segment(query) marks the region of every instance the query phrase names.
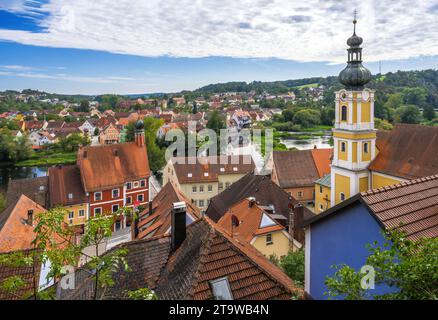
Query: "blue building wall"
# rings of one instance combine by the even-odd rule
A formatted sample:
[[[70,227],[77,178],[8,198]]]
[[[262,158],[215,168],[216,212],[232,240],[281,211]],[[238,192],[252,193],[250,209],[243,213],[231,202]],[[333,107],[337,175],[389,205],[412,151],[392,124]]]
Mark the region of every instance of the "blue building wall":
[[[365,245],[370,244],[377,240],[380,245],[384,243],[384,238],[381,227],[362,204],[356,204],[345,208],[320,221],[315,223],[310,226],[310,235],[311,239],[310,252],[310,295],[315,299],[326,299],[329,297],[323,294],[328,291],[325,285],[325,280],[326,276],[333,276],[335,272],[333,265],[346,264],[358,271],[366,262],[369,252]],[[381,294],[389,291],[389,287],[378,286],[369,293],[373,294]]]

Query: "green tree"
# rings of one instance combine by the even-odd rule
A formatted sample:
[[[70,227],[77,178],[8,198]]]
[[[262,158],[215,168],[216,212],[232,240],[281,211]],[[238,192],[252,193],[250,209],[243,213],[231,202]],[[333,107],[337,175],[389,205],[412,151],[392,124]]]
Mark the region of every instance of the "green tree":
[[[5,197],[3,193],[0,193],[0,213],[5,209],[6,205],[6,201]]]
[[[57,145],[62,151],[67,152],[73,152],[78,150],[80,145],[85,146],[90,144],[90,142],[89,138],[78,133],[74,133],[66,137],[61,138],[58,143]]]
[[[320,119],[321,119],[319,111],[314,109],[304,109],[297,112],[296,112],[293,118],[293,122],[300,125],[305,128],[307,128],[320,124]]]
[[[367,246],[370,253],[365,264],[372,266],[375,271],[375,285],[383,285],[394,289],[392,292],[380,295],[373,294],[371,290],[364,290],[360,284],[363,274],[345,265],[334,266],[337,271],[334,276],[326,278],[326,284],[329,290],[326,294],[332,297],[342,297],[346,299],[353,299],[358,300],[371,298],[382,299],[420,300],[425,299],[438,300],[438,238],[422,238],[417,241],[412,241],[406,238],[405,234],[399,231],[394,231],[385,235],[385,239],[384,243],[380,245],[376,242]]]
[[[402,123],[416,124],[420,122],[421,114],[420,110],[417,106],[413,105],[404,105],[406,106],[399,107],[395,112],[395,122]]]
[[[383,120],[378,118],[374,118],[374,120],[375,128],[379,130],[392,130],[393,126],[393,125],[388,122],[387,120]]]
[[[145,131],[145,141],[147,148],[148,159],[151,170],[155,173],[162,169],[165,164],[165,149],[159,146],[159,142],[157,137],[157,133],[159,129],[164,123],[163,119],[158,119],[151,117],[147,117],[143,119]],[[130,122],[126,127],[126,141],[134,141],[135,127],[136,122]]]
[[[423,106],[426,102],[427,96],[427,92],[425,88],[419,87],[416,87],[412,88],[404,88],[402,92],[403,96],[404,104],[411,105],[415,105],[419,107]]]
[[[280,259],[279,265],[288,276],[293,279],[296,284],[302,286],[304,283],[304,271],[305,267],[304,260],[304,250],[299,250],[295,252],[291,251],[286,256]]]
[[[218,136],[219,136],[220,132],[221,129],[225,129],[226,127],[226,125],[224,117],[220,114],[218,110],[215,110],[211,112],[208,118],[207,128],[208,128],[215,131]]]
[[[435,117],[436,116],[435,111],[432,105],[426,104],[423,109],[423,117],[428,120],[433,120]]]

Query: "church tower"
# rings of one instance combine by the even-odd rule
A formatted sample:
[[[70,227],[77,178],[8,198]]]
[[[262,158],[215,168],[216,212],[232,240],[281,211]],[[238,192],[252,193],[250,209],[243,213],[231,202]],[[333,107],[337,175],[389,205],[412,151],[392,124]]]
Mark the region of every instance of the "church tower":
[[[358,193],[369,189],[369,176],[367,168],[369,164],[375,157],[376,130],[374,128],[374,91],[364,87],[371,79],[371,72],[362,65],[362,38],[356,35],[356,15],[355,13],[353,35],[347,40],[348,50],[348,60],[346,68],[339,75],[339,81],[346,87],[335,93],[335,125],[333,129],[334,152],[331,170],[331,207]]]

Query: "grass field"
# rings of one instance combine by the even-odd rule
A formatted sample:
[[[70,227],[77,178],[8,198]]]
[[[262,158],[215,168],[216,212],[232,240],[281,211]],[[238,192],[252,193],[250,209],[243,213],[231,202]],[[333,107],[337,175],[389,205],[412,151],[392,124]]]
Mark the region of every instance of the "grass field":
[[[47,166],[59,164],[74,164],[76,161],[76,152],[68,153],[48,151],[41,151],[37,152],[34,152],[29,159],[16,163],[15,166],[23,167],[26,166]]]

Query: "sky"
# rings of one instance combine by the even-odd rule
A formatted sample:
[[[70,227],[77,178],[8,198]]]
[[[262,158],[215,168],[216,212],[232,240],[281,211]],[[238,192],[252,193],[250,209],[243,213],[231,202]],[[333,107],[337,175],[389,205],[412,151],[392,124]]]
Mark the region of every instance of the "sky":
[[[378,61],[382,61],[382,72],[405,70],[437,69],[438,63],[438,0],[332,0],[238,0],[0,0],[0,90],[11,89],[20,90],[29,88],[59,93],[76,94],[96,94],[109,93],[130,94],[192,90],[207,84],[232,81],[273,81],[320,76],[337,75],[346,64],[346,40],[352,33],[353,10],[358,10],[357,34],[364,38],[363,51],[364,65],[374,73],[379,72]]]

